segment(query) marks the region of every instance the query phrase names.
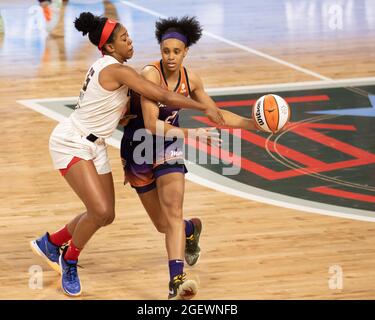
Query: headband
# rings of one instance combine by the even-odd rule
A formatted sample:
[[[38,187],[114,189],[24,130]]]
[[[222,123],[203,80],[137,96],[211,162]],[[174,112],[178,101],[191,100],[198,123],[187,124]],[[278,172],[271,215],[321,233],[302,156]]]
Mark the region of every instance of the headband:
[[[102,48],[106,42],[107,42],[115,27],[117,23],[118,22],[108,19],[107,20],[102,31],[99,44],[98,47],[99,50],[103,52]]]
[[[187,46],[188,39],[187,38],[187,37],[182,34],[178,32],[168,32],[162,36],[161,41],[172,38],[177,39],[181,41]]]

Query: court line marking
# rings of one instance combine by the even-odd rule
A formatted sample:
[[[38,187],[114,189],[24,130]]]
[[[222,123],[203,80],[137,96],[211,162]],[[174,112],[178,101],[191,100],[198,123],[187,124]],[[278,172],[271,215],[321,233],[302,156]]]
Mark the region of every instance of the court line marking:
[[[375,85],[375,77],[361,77],[359,78],[346,78],[329,81],[306,81],[296,82],[278,83],[274,83],[258,85],[239,86],[216,88],[206,88],[205,91],[210,94],[215,95],[240,94],[245,94],[260,93],[264,92],[269,93],[281,91],[287,91],[302,90],[325,89],[341,87],[349,87],[358,86]]]
[[[375,222],[375,218],[370,211],[348,208],[325,204],[323,209],[320,203],[288,196],[268,191],[254,187],[229,179],[186,160],[187,165],[190,171],[185,177],[190,181],[212,189],[218,191],[245,199],[296,210],[318,214],[356,220],[370,222]],[[16,102],[27,107],[52,119],[60,122],[67,117],[46,107],[40,104],[42,102],[66,102],[70,100],[73,105],[77,99],[76,95],[72,97],[19,100]],[[113,137],[106,140],[108,144],[118,149],[120,148],[122,134],[117,128]],[[347,84],[352,83],[358,84],[360,83],[371,84],[367,81],[375,82],[375,78],[357,78],[353,79],[345,79],[341,81],[335,81],[338,86],[345,80]],[[225,91],[226,88],[212,88],[210,92],[217,92],[214,94],[219,94]],[[243,90],[251,88],[259,88],[259,86],[248,86],[244,87],[232,87],[232,89],[239,90]],[[272,84],[276,88],[281,88],[286,84]],[[299,83],[303,86],[311,86],[311,82],[306,83]],[[318,83],[322,84],[322,81],[314,82],[314,86]]]
[[[268,93],[280,91],[287,91],[317,89],[322,89],[342,87],[364,86],[371,85],[375,85],[375,77],[359,77],[357,78],[346,78],[329,81],[307,81],[280,83],[273,83],[258,85],[236,86],[227,87],[205,88],[206,92],[213,95],[240,94],[247,94],[267,92]],[[49,102],[56,101],[77,100],[76,96],[71,97],[53,98],[47,98],[24,100],[25,101],[30,101]]]
[[[299,66],[281,59],[252,48],[238,43],[212,33],[207,31],[203,31],[203,34],[209,37],[237,48],[253,54],[263,58],[296,70],[300,72],[304,73],[316,78],[327,81],[332,81],[333,79],[325,76],[321,74]],[[167,17],[158,12],[149,9],[140,5],[135,4],[131,2],[123,0],[122,2],[123,4],[143,12],[149,14],[158,18],[165,18]]]
[[[297,122],[292,125],[278,135],[274,140],[270,140],[274,137],[270,134],[267,138],[265,144],[265,148],[270,157],[274,159],[277,162],[286,167],[300,172],[309,176],[313,178],[319,179],[323,181],[336,183],[337,184],[354,188],[361,189],[369,191],[375,191],[375,186],[364,185],[343,180],[329,176],[319,172],[314,172],[298,164],[298,162],[290,160],[279,152],[278,147],[278,140],[286,134],[291,132],[295,128],[297,128],[306,123],[313,123],[322,120],[327,120],[335,118],[340,117],[339,115],[323,115],[309,118]],[[274,155],[269,147],[272,142],[275,153]]]

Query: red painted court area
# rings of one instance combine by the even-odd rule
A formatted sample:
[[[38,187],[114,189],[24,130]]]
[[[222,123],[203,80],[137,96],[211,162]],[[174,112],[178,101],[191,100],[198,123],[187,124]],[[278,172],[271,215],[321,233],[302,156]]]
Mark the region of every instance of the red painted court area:
[[[282,137],[269,139],[262,133],[256,133],[241,129],[227,129],[232,137],[240,138],[242,142],[262,149],[266,156],[258,158],[235,153],[226,149],[210,146],[196,145],[194,141],[186,141],[190,147],[196,148],[210,156],[217,157],[225,163],[231,163],[236,166],[267,181],[277,181],[290,179],[303,176],[310,176],[325,177],[329,180],[335,181],[335,171],[344,170],[348,171],[358,169],[362,166],[375,164],[375,154],[368,150],[363,149],[347,141],[341,139],[342,135],[335,135],[335,133],[351,132],[358,134],[358,123],[349,124],[333,123],[336,119],[319,121],[310,115],[305,114],[304,118],[314,118],[314,123],[304,119],[296,119],[288,125]],[[345,191],[339,187],[323,186],[310,187],[306,186],[306,192],[370,203],[374,203],[375,196],[361,193],[361,190]],[[330,105],[337,106],[337,101],[331,99],[329,94],[320,94],[284,97],[286,101],[292,105],[292,120],[293,112],[297,112],[305,107],[304,103],[309,103],[309,109],[316,103],[317,108],[327,108],[327,101]],[[251,108],[258,98],[251,99],[231,99],[215,102],[220,108],[242,107]],[[201,125],[208,126],[215,126],[206,117],[195,115],[190,118]],[[270,151],[284,168],[275,167],[274,161],[261,161],[270,156],[266,153]],[[320,155],[330,150],[337,156],[322,160]],[[292,135],[295,141],[300,141],[293,147],[285,145]],[[307,139],[312,148],[304,148]],[[337,153],[342,153],[345,157],[338,157]]]

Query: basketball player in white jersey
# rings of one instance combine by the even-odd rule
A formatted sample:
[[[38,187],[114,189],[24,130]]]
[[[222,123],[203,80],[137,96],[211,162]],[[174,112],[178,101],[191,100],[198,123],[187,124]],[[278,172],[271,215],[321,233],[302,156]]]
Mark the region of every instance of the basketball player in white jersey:
[[[47,233],[38,239],[31,241],[31,247],[33,251],[44,258],[56,270],[61,273],[61,284],[64,293],[70,296],[77,296],[81,294],[82,290],[77,271],[77,263],[80,252],[91,237],[98,229],[111,223],[115,216],[115,210],[114,185],[107,153],[105,139],[111,136],[119,122],[125,112],[129,89],[134,90],[151,100],[165,104],[200,110],[204,112],[213,121],[219,124],[223,124],[223,118],[213,102],[205,105],[164,89],[145,79],[124,63],[133,56],[132,42],[124,26],[107,18],[95,16],[88,12],[84,12],[75,21],[76,29],[89,37],[90,41],[102,52],[103,56],[92,65],[87,74],[75,110],[69,118],[56,126],[50,137],[49,147],[55,169],[59,169],[68,183],[84,204],[87,211],[77,216],[66,225],[52,234]],[[69,241],[69,243],[60,255],[60,247]]]

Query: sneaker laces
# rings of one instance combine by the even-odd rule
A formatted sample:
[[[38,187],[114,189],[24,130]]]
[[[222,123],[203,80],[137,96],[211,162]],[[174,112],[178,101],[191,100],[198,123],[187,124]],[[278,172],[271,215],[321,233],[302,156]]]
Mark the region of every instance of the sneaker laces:
[[[69,280],[70,281],[71,281],[75,280],[78,276],[77,267],[77,263],[71,264],[67,262],[67,271],[66,273]]]
[[[195,240],[194,234],[192,234],[192,235],[186,238],[186,249],[188,252],[192,252],[195,251],[197,246],[197,242]]]
[[[66,243],[62,245],[59,248],[59,254],[63,255],[64,251],[66,250],[69,245],[70,244]],[[85,268],[81,265],[77,263],[76,266],[82,269],[83,269]]]
[[[59,247],[60,251],[61,255],[68,246],[68,243],[66,243],[64,244]]]
[[[186,273],[181,273],[183,274],[180,274],[174,277],[173,279],[173,283],[175,284],[179,282],[182,283],[186,280]]]

